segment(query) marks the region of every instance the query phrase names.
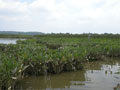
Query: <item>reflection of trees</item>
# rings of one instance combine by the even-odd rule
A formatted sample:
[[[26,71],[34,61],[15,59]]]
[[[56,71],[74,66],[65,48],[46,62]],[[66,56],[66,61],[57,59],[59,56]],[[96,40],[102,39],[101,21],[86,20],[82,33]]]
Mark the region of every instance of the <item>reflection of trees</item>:
[[[102,66],[105,65],[111,65],[111,68],[114,64],[115,66],[117,62],[118,65],[120,65],[120,59],[118,58],[107,58],[104,60],[99,61],[89,62],[85,63],[84,67],[85,65],[85,69],[90,70],[101,70]]]
[[[100,63],[97,62],[99,61],[95,61],[93,62],[89,62],[85,64],[85,69],[90,70],[101,70],[102,64]]]
[[[119,66],[120,65],[120,61],[116,59],[107,59],[109,60],[99,61],[89,62],[84,64],[85,68],[84,66],[85,69],[80,71],[72,72],[68,72],[55,75],[42,76],[38,77],[30,77],[26,78],[20,82],[19,88],[24,88],[20,90],[31,90],[32,89],[30,89],[27,89],[31,87],[33,89],[32,90],[42,90],[46,90],[46,88],[50,88],[50,90],[56,89],[59,88],[63,89],[68,88],[70,88],[72,86],[77,87],[81,87],[79,86],[86,84],[83,82],[89,80],[85,74],[86,74],[86,71],[91,71],[91,72],[95,70],[98,70],[96,71],[103,69],[101,68],[105,68],[104,65],[107,66],[107,65],[111,65],[111,69],[112,67],[112,66],[116,65],[117,62]],[[105,74],[109,73],[107,72],[109,71],[105,71]],[[112,71],[110,71],[110,74],[112,74]],[[17,89],[15,90],[19,90],[21,89]]]
[[[48,88],[54,89],[57,88],[66,88],[66,87],[68,88],[72,85],[84,85],[79,82],[80,81],[85,81],[85,72],[83,69],[82,71],[70,72],[68,72],[56,75],[41,76],[39,77],[32,77],[26,78],[20,82],[19,88],[23,88],[23,90],[25,90],[31,87],[33,89],[31,90],[35,89],[36,90],[36,89],[40,90]]]

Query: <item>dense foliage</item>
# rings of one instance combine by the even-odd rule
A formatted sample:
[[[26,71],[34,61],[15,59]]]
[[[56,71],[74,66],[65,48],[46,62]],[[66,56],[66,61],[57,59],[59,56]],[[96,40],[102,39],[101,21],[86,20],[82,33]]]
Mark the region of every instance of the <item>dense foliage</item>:
[[[54,34],[50,35],[37,35],[33,37],[31,38],[33,39],[29,39],[22,41],[23,40],[18,40],[16,45],[10,44],[6,45],[2,44],[0,46],[0,86],[2,89],[13,88],[14,86],[14,82],[24,77],[24,76],[33,75],[39,75],[49,73],[58,73],[66,71],[70,71],[82,69],[82,63],[86,61],[102,60],[105,56],[110,57],[120,57],[120,42],[119,35],[93,35],[87,34],[79,35],[63,34],[59,34],[57,35]]]

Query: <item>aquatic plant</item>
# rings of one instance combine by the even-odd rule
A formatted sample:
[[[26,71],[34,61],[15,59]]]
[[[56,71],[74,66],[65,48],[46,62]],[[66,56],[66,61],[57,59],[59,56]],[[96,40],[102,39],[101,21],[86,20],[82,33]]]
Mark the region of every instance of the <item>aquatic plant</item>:
[[[101,36],[103,35],[93,35],[92,38],[88,39],[87,34],[85,35],[73,35],[65,34],[67,35],[61,34],[59,35],[45,35],[35,36],[30,39],[22,41],[20,40],[16,42],[18,43],[14,45],[12,44],[7,45],[3,44],[0,44],[0,86],[2,90],[5,90],[9,88],[14,88],[15,86],[15,82],[22,78],[24,78],[26,76],[33,75],[37,76],[47,74],[45,73],[57,74],[68,71],[74,71],[79,70],[83,68],[83,63],[89,61],[103,60],[103,56],[110,57],[120,57],[120,39],[117,38],[119,37],[118,35],[114,37],[114,34],[111,38],[109,35]]]

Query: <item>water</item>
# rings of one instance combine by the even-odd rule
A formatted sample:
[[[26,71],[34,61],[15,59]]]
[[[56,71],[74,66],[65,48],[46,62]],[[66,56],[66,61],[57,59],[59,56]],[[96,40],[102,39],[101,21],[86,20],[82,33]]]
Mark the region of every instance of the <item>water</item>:
[[[85,65],[85,69],[80,71],[73,72],[69,72],[63,73],[56,75],[52,75],[36,77],[28,77],[21,80],[17,89],[18,90],[114,90],[112,89],[118,85],[116,84],[120,84],[120,74],[118,74],[120,70],[120,59],[116,60],[115,58],[114,60],[108,59],[110,60],[100,61],[93,62],[87,63]]]
[[[21,39],[11,38],[0,38],[0,44],[16,44],[16,41],[19,40],[23,40],[25,39]]]

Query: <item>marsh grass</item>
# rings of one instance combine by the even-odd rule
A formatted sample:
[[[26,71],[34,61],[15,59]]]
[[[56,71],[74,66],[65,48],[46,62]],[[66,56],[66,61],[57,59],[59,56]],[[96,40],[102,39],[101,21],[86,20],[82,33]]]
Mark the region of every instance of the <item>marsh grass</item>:
[[[33,37],[33,39],[24,40],[24,41],[19,40],[18,39],[17,44],[13,45],[11,44],[7,45],[3,44],[0,45],[0,86],[2,90],[6,90],[9,88],[13,89],[15,86],[15,82],[25,77],[26,76],[34,75],[35,76],[43,75],[46,73],[58,74],[62,72],[73,71],[79,70],[83,68],[83,62],[89,61],[93,61],[102,60],[103,58],[103,56],[110,57],[120,57],[120,39],[118,38],[113,38],[114,36],[107,38],[106,39],[107,35],[104,39],[102,36],[100,37],[95,36],[89,39],[85,36],[81,36],[61,35],[45,35],[43,36],[37,36]]]

